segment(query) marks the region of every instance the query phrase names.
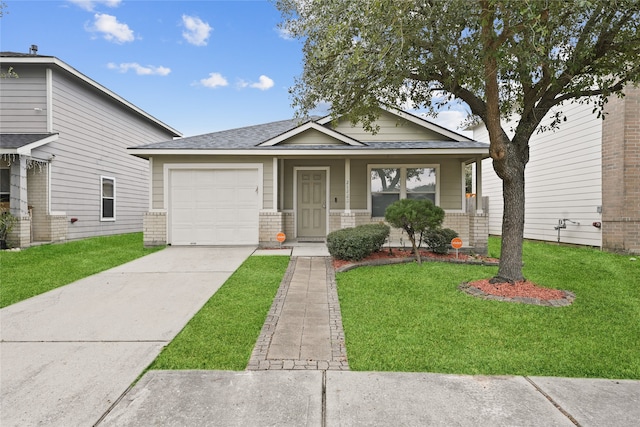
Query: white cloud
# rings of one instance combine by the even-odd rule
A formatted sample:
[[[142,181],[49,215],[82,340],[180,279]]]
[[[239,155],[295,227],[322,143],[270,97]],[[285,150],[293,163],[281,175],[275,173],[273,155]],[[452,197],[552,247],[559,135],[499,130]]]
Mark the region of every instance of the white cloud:
[[[136,72],[137,75],[157,75],[164,76],[168,75],[171,71],[171,69],[163,66],[141,66],[140,64],[133,62],[135,63],[123,63],[119,64],[111,63],[107,64],[109,69],[117,70],[122,73],[125,73],[132,69]]]
[[[274,86],[274,82],[272,79],[265,75],[261,75],[258,82],[248,85],[252,88],[254,88],[262,90],[267,90]]]
[[[199,17],[184,15],[182,17],[182,22],[186,30],[182,34],[186,41],[196,46],[207,46],[207,41],[213,28],[207,23],[202,21]]]
[[[95,7],[100,4],[104,5],[108,7],[113,7],[111,8],[117,7],[121,4],[122,0],[67,0],[72,3],[88,11],[94,11]]]
[[[228,85],[228,81],[219,73],[210,73],[208,78],[200,80],[200,84],[206,87],[210,88],[214,88]]]
[[[134,32],[129,28],[127,24],[121,23],[117,21],[116,17],[111,15],[98,13],[94,15],[94,22],[93,26],[86,29],[89,31],[102,33],[104,38],[109,41],[120,43],[130,42],[134,40]]]
[[[464,130],[459,127],[464,123],[468,116],[468,112],[461,110],[456,110],[452,109],[450,110],[443,110],[439,112],[436,118],[430,117],[423,117],[426,119],[443,127],[466,136],[468,137],[472,137],[473,132]]]
[[[281,38],[285,40],[292,40],[295,38],[294,37],[291,31],[285,28],[279,27],[275,29],[279,36]]]

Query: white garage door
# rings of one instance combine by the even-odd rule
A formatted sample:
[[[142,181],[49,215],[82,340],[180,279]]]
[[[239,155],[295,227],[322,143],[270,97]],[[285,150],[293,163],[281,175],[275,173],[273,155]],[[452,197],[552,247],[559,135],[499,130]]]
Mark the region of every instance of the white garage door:
[[[183,170],[177,169],[170,172],[169,218],[170,224],[169,230],[171,245],[213,245],[258,244],[258,197],[258,171],[254,169],[217,169]]]

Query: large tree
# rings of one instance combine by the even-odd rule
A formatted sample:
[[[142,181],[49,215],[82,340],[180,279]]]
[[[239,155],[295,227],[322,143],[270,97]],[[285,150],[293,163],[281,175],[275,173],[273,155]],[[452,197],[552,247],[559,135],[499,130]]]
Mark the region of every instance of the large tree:
[[[504,211],[502,227],[502,251],[499,271],[493,281],[522,281],[522,248],[524,224],[524,171],[529,158],[529,140],[534,133],[556,127],[565,119],[560,108],[566,102],[594,102],[594,112],[601,112],[608,96],[619,95],[626,85],[640,81],[640,0],[414,0],[279,0],[277,4],[284,17],[283,27],[294,36],[304,40],[304,70],[292,90],[295,107],[304,115],[322,102],[329,102],[333,114],[346,117],[374,132],[380,103],[394,106],[410,104],[434,114],[449,102],[465,102],[472,115],[482,121],[488,130],[493,167],[503,184]],[[541,126],[542,118],[551,114],[551,125]]]

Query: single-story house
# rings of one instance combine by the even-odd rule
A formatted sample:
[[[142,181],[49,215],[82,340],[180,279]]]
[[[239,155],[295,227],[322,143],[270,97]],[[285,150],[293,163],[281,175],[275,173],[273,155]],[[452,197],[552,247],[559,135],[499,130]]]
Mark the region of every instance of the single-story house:
[[[401,198],[429,199],[446,211],[445,226],[457,230],[467,247],[484,253],[487,243],[487,215],[480,208],[471,213],[465,210],[465,164],[479,163],[488,156],[488,144],[476,141],[404,111],[385,108],[380,111],[377,133],[373,134],[341,118],[325,117],[306,120],[286,120],[128,148],[132,155],[150,160],[150,208],[144,216],[144,240],[146,245],[216,245],[249,244],[274,245],[278,232],[285,232],[287,240],[308,241],[324,240],[330,231],[383,220],[386,206]],[[391,235],[392,245],[411,245],[398,229]]]
[[[132,145],[165,140],[181,136],[179,132],[162,122],[54,56],[38,55],[34,46],[30,53],[0,52],[0,68],[4,77],[0,79],[2,95],[0,101],[0,209],[10,211],[18,220],[8,240],[11,246],[24,247],[36,242],[48,242],[142,231],[142,215],[148,207],[148,161],[128,155],[126,148]],[[17,76],[8,73],[11,67]]]
[[[524,237],[528,239],[596,247],[611,251],[640,253],[640,131],[640,88],[628,86],[623,98],[611,97],[605,107],[605,121],[593,114],[593,105],[574,103],[557,107],[568,117],[557,130],[534,134],[530,141],[530,160],[525,170],[525,220]],[[490,159],[485,159],[482,171],[482,193],[489,198],[489,235],[501,235],[503,207],[502,183],[493,170]],[[474,139],[488,142],[488,132],[482,123],[472,128]],[[541,124],[550,124],[550,115]],[[505,124],[504,129],[510,129],[511,125]]]

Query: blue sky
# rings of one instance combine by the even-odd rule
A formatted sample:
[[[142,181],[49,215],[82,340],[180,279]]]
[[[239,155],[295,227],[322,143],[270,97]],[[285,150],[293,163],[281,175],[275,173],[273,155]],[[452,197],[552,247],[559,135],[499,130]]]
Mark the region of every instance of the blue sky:
[[[0,20],[0,50],[27,53],[32,44],[38,45],[38,54],[56,57],[187,136],[292,118],[294,114],[288,90],[302,71],[302,41],[289,39],[277,28],[282,17],[271,1],[262,1],[76,0],[18,1],[5,0],[4,16]],[[451,111],[441,114],[435,122],[455,131],[464,116],[463,112]]]

